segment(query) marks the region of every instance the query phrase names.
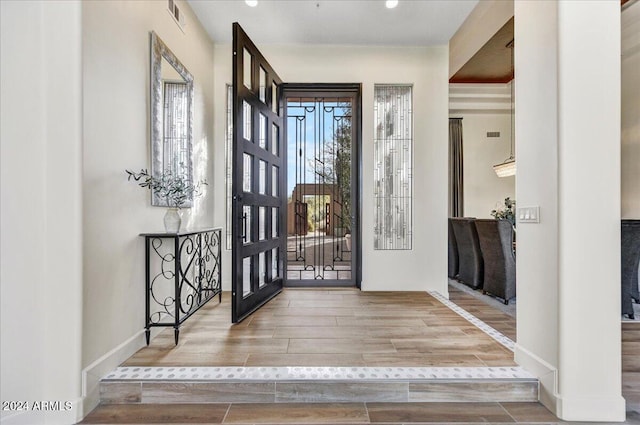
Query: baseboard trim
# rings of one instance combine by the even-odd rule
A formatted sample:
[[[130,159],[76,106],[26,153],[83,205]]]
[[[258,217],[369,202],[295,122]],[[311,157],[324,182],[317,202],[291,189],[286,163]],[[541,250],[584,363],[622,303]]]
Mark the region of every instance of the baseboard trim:
[[[626,414],[624,398],[620,396],[602,397],[603,396],[580,397],[562,396],[558,390],[558,369],[522,346],[516,343],[515,348],[515,360],[517,364],[538,378],[540,385],[539,394],[540,402],[560,419],[570,421],[593,421],[624,422]]]
[[[449,278],[447,278],[444,284],[441,288],[437,290],[446,300],[450,300],[449,285]]]
[[[444,287],[439,290],[437,290],[446,300],[450,300],[449,285],[449,281],[447,278],[447,281],[444,286]]]
[[[557,416],[559,416],[558,399],[558,372],[556,368],[535,354],[520,345],[516,343],[514,349],[514,359],[517,364],[537,377],[540,383],[539,396],[541,403]]]
[[[567,421],[577,421],[620,422],[626,421],[626,402],[622,396],[616,396],[566,397],[560,396],[558,399],[558,417]]]
[[[127,340],[104,355],[82,370],[82,408],[79,419],[81,419],[94,409],[100,403],[99,382],[104,376],[115,369],[126,360],[146,345],[143,328]],[[161,331],[152,327],[152,339]]]

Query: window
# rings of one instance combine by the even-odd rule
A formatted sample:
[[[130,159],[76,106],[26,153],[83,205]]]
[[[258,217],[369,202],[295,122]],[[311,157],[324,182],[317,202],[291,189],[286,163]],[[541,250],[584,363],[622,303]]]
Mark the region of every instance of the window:
[[[412,124],[412,85],[374,85],[374,195],[375,202],[374,221],[374,250],[412,250],[412,145],[413,141]]]

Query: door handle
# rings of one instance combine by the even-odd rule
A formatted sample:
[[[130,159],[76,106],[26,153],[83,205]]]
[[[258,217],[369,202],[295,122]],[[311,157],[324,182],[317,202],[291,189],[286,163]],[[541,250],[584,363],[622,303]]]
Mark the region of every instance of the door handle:
[[[241,225],[242,231],[240,236],[239,234],[239,238],[243,240],[243,242],[247,242],[247,233],[246,229],[247,221],[247,215],[248,214],[244,213],[239,217],[240,222],[241,220]]]

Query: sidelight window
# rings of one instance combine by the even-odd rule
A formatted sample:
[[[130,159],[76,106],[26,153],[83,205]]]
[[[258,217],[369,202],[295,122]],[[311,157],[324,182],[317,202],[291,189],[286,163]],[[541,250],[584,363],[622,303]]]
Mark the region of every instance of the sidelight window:
[[[412,116],[412,85],[374,85],[374,197],[375,201],[374,222],[374,250],[412,250],[412,149],[413,139]]]

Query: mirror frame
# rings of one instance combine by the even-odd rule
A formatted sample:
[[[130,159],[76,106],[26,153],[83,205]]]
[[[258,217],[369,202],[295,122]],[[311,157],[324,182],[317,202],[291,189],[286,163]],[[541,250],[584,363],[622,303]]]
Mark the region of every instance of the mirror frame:
[[[155,32],[151,31],[150,36],[150,55],[151,59],[150,74],[150,120],[151,176],[160,176],[164,169],[163,156],[164,121],[163,104],[162,61],[163,57],[174,68],[187,84],[187,103],[188,107],[187,130],[187,155],[188,159],[187,174],[189,181],[193,183],[193,128],[194,90],[193,77],[185,67],[159,37]],[[152,191],[151,206],[167,206],[166,200],[160,198]],[[193,202],[193,198],[189,198],[180,208],[190,208]]]

